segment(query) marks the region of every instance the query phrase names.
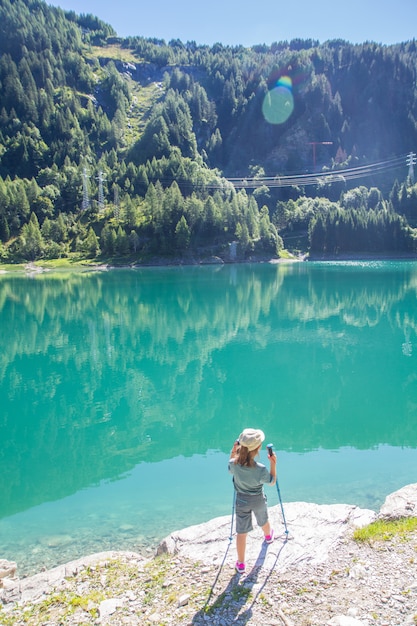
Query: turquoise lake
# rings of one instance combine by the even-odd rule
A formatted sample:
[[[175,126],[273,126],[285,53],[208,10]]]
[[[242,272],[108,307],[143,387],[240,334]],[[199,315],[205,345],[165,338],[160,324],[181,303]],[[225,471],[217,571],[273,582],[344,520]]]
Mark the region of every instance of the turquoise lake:
[[[176,529],[231,513],[233,490],[227,464],[230,448],[244,427],[262,428],[277,451],[279,484],[283,502],[349,503],[378,510],[387,494],[417,479],[417,262],[408,261],[299,263],[153,268],[0,276],[0,558],[16,560],[20,576],[88,554],[110,549],[153,550],[160,539]],[[268,491],[270,505],[278,504],[276,489]]]

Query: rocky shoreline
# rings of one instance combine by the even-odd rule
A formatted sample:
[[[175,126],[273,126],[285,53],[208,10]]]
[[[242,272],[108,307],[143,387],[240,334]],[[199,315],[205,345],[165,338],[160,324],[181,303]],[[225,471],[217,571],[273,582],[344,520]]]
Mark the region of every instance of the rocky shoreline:
[[[93,555],[24,579],[17,578],[15,564],[0,560],[0,624],[42,626],[94,624],[160,626],[187,626],[209,624],[215,626],[243,625],[264,626],[415,626],[417,622],[417,531],[410,531],[406,537],[397,535],[385,541],[359,543],[352,538],[354,530],[377,519],[394,519],[417,516],[417,484],[412,484],[388,496],[379,513],[349,505],[322,505],[303,503],[291,503],[284,505],[289,534],[282,533],[270,547],[263,543],[259,529],[253,531],[248,538],[247,573],[239,577],[234,571],[235,551],[230,515],[170,534],[158,547],[156,555],[149,559],[132,552],[109,552]],[[278,534],[284,530],[280,506],[270,508],[272,522]]]

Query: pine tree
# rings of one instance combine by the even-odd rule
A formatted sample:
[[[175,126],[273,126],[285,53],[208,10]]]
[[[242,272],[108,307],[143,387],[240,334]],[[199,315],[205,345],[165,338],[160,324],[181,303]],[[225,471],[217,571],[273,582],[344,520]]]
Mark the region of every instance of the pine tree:
[[[184,252],[189,246],[191,233],[186,220],[183,214],[176,226],[175,231],[175,239],[176,249],[180,252]]]
[[[21,233],[18,240],[18,253],[22,255],[26,260],[32,261],[41,258],[43,253],[45,244],[43,238],[39,225],[38,219],[35,213],[31,213],[30,219],[28,223],[23,225]]]
[[[0,212],[0,241],[4,242],[5,244],[10,238],[10,231],[7,220],[6,215],[2,212]]]

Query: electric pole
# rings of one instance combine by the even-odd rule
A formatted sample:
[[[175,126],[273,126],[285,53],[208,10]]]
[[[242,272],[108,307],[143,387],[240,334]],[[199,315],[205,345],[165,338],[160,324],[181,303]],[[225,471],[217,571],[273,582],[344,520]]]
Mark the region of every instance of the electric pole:
[[[115,184],[113,185],[114,199],[114,214],[117,220],[119,220],[120,216],[119,196],[119,187]]]
[[[409,168],[408,171],[408,179],[410,184],[413,185],[414,183],[414,165],[416,165],[416,155],[414,152],[410,152],[407,157],[407,164]]]
[[[82,209],[85,210],[89,208],[90,204],[89,198],[88,181],[89,176],[86,167],[84,167],[83,172],[83,194]]]
[[[313,170],[315,173],[316,169],[316,146],[319,145],[333,145],[333,142],[331,141],[317,141],[315,142],[309,142],[309,145],[312,145],[313,149]]]
[[[98,182],[98,201],[99,211],[105,210],[104,209],[104,200],[103,183],[105,180],[105,176],[104,176],[102,171],[100,170],[97,178]]]

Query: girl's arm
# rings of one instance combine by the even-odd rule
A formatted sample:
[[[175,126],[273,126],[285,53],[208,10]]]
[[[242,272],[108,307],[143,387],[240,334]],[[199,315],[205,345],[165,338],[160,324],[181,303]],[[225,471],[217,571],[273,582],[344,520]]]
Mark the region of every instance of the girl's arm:
[[[234,459],[236,454],[237,448],[239,447],[239,443],[238,440],[235,440],[233,447],[230,454],[230,460]]]

